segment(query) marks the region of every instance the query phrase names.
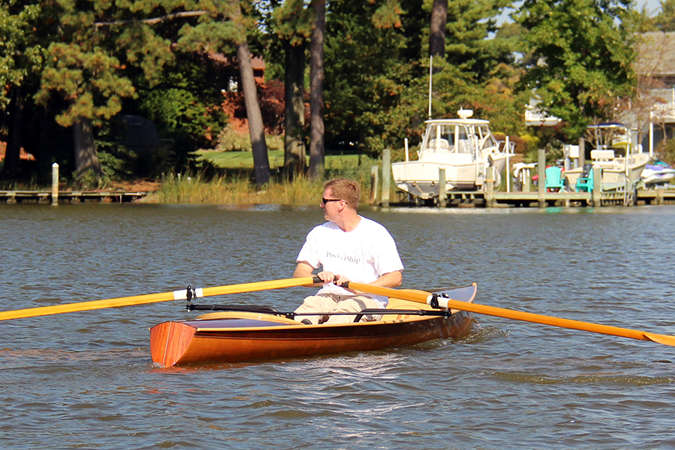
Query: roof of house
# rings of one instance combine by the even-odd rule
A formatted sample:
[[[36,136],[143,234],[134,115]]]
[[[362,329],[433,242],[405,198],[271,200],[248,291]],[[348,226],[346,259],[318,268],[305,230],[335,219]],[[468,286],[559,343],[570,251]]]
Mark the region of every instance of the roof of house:
[[[653,76],[671,76],[675,75],[675,32],[647,32],[640,35],[638,40],[635,67],[636,72],[642,75]]]

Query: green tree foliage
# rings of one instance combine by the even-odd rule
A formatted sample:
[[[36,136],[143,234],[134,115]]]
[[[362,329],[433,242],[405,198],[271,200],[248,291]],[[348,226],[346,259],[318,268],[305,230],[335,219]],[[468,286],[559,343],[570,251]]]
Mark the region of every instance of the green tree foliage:
[[[414,64],[401,58],[406,42],[404,25],[395,20],[374,3],[355,0],[347,0],[332,3],[327,18],[327,37],[325,50],[326,70],[325,99],[326,145],[330,148],[350,146],[355,143],[363,149],[377,154],[384,146],[387,139],[384,135],[391,122],[390,111],[398,105],[401,93],[411,79],[410,72]],[[400,20],[406,20],[403,14]]]
[[[102,120],[109,120],[122,109],[122,98],[135,96],[135,90],[131,82],[122,72],[123,68],[118,59],[105,48],[107,36],[97,30],[95,23],[97,13],[101,12],[101,3],[92,2],[88,5],[73,1],[63,0],[58,3],[58,41],[50,44],[46,51],[45,67],[41,75],[41,86],[35,96],[37,102],[46,107],[49,103],[50,98],[57,97],[64,101],[65,107],[55,115],[56,122],[63,127],[73,127],[74,149],[76,176],[80,178],[88,177],[87,172],[91,169],[96,177],[102,174],[94,140],[94,127],[100,126]]]
[[[653,18],[653,23],[656,29],[660,31],[669,32],[675,31],[675,0],[661,0],[660,3],[660,10],[658,14]]]
[[[34,130],[28,131],[31,121],[30,112],[33,102],[31,96],[39,82],[40,73],[44,59],[44,36],[49,34],[49,28],[40,25],[43,15],[49,14],[49,9],[42,6],[37,2],[22,2],[11,0],[0,3],[0,113],[0,138],[6,141],[6,153],[0,176],[4,179],[12,180],[22,176],[19,158],[21,146],[25,147],[22,137],[27,132],[35,136]]]
[[[418,139],[428,112],[429,32],[432,1],[403,0],[397,3],[344,1],[331,5],[328,17],[328,33],[326,49],[326,84],[327,144],[329,148],[354,143],[359,148],[377,155],[384,147],[401,148],[404,137]],[[433,117],[455,116],[460,107],[473,108],[478,116],[498,121],[501,131],[515,132],[522,127],[522,95],[514,92],[521,72],[513,65],[516,38],[497,34],[495,17],[508,2],[488,0],[474,3],[468,0],[448,3],[445,45],[445,58],[434,58]]]
[[[43,70],[41,88],[36,95],[38,102],[46,105],[51,95],[59,95],[68,102],[66,109],[55,116],[57,123],[64,127],[71,127],[75,121],[83,118],[92,119],[99,125],[103,119],[110,119],[120,111],[122,106],[122,98],[135,95],[135,90],[129,79],[116,73],[120,68],[119,60],[101,48],[95,47],[85,50],[82,46],[74,44],[52,43],[47,50],[47,67]]]
[[[513,59],[512,49],[501,39],[492,37],[498,30],[496,23],[497,16],[501,14],[503,9],[511,5],[514,1],[508,0],[456,0],[449,2],[446,41],[446,61],[453,66],[466,73],[474,74],[477,80],[484,80],[488,78],[493,70],[495,65],[499,63],[511,63]]]
[[[0,108],[5,109],[9,105],[13,89],[17,89],[29,81],[30,77],[39,73],[43,60],[43,49],[40,42],[34,38],[39,16],[42,10],[38,2],[32,4],[13,0],[0,4]]]
[[[526,72],[523,79],[523,87],[532,92],[541,100],[541,106],[546,112],[565,120],[567,137],[573,140],[581,135],[590,122],[612,118],[617,97],[630,96],[634,85],[634,76],[631,66],[634,57],[632,32],[623,21],[627,14],[631,1],[587,0],[564,0],[546,1],[526,0],[514,18],[526,31],[524,35],[526,43]]]

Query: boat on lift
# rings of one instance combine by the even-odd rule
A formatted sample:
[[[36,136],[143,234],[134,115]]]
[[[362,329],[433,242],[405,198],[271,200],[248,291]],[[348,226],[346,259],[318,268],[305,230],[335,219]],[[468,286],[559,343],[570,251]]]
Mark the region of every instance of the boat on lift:
[[[641,152],[633,144],[631,131],[626,125],[619,123],[603,123],[587,126],[586,140],[591,142],[593,147],[590,153],[590,163],[583,167],[572,168],[565,171],[565,177],[571,190],[576,186],[578,178],[586,175],[593,168],[602,168],[602,190],[606,191],[615,190],[621,191],[626,190],[632,192],[640,180],[643,171],[650,158],[648,153]]]
[[[668,186],[675,177],[675,169],[668,164],[662,161],[656,161],[652,164],[647,164],[641,175],[641,178],[645,185],[649,187],[662,186]]]
[[[501,180],[501,174],[505,167],[507,155],[514,150],[504,148],[491,132],[488,120],[470,118],[474,115],[472,110],[460,109],[458,113],[459,118],[451,119],[433,119],[425,121],[426,127],[416,160],[409,160],[406,150],[406,160],[392,164],[394,182],[398,188],[417,198],[428,199],[438,197],[440,191],[439,170],[445,169],[445,190],[479,190],[486,184],[491,175],[497,187]]]

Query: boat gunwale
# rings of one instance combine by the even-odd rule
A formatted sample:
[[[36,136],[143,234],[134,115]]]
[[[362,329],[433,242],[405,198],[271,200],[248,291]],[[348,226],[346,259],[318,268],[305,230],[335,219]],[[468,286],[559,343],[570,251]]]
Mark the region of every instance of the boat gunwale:
[[[328,324],[306,325],[299,322],[296,324],[283,324],[276,326],[242,327],[203,328],[195,327],[196,333],[204,332],[243,331],[278,330],[291,330],[306,329],[342,327],[368,326],[386,324],[399,324],[409,322],[413,322],[438,318],[444,318],[444,315],[423,315],[401,314],[407,318],[399,320],[382,320],[363,322],[344,323],[334,324]],[[189,321],[179,321],[185,324],[189,322],[194,322],[194,319]],[[219,320],[217,319],[203,319],[206,321]],[[449,319],[457,313],[455,313],[448,316]],[[235,317],[229,320],[236,320]]]

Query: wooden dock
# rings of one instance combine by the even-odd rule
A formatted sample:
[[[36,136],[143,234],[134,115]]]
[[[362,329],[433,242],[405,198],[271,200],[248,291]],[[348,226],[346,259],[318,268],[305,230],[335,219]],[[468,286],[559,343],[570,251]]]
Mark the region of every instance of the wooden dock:
[[[127,203],[136,201],[146,196],[149,192],[100,191],[58,191],[57,196],[57,203],[75,203],[94,202]],[[21,203],[39,203],[54,204],[52,196],[52,191],[30,190],[2,190],[0,193],[0,203],[12,204]]]
[[[538,153],[538,184],[533,187],[537,190],[530,191],[529,175],[527,183],[522,191],[509,191],[507,183],[507,191],[498,191],[493,180],[487,179],[482,190],[468,191],[445,191],[445,169],[439,169],[438,185],[439,189],[438,195],[433,198],[423,200],[404,193],[399,193],[402,200],[389,202],[389,196],[391,171],[389,157],[389,153],[386,149],[383,153],[383,163],[381,197],[377,199],[379,184],[379,166],[373,166],[371,170],[371,204],[382,206],[404,206],[468,207],[506,208],[511,207],[590,207],[652,205],[675,204],[675,186],[647,189],[616,188],[603,190],[601,168],[594,167],[594,184],[591,192],[550,192],[545,189],[545,151],[541,148]]]
[[[607,191],[595,195],[585,192],[494,192],[490,194],[484,191],[451,191],[446,193],[446,199],[443,205],[437,198],[423,202],[408,201],[392,202],[392,205],[403,206],[428,206],[469,208],[474,207],[491,207],[498,208],[521,207],[574,207],[652,205],[675,204],[675,188],[670,189],[651,189],[647,190],[641,189],[637,191],[635,199],[625,197],[623,192]]]

